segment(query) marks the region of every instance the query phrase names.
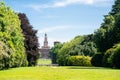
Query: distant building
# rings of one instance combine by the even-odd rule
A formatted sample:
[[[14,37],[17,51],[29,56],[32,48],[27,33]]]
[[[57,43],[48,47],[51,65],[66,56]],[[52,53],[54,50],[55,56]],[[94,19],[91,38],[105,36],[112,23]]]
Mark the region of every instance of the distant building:
[[[44,44],[40,50],[40,57],[43,58],[47,59],[50,58],[50,47],[48,45],[47,34],[45,34],[44,40]]]

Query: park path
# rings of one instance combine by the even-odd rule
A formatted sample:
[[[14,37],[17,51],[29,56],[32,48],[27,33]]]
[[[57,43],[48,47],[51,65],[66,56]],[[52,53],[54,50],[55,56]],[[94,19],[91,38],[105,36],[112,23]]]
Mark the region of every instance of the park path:
[[[57,64],[39,64],[36,66],[60,66]]]

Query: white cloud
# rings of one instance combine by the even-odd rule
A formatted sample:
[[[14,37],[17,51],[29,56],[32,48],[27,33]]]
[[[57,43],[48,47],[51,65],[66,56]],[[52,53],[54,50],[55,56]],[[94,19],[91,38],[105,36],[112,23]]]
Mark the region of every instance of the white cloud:
[[[38,4],[27,5],[27,7],[32,8],[37,11],[40,11],[41,9],[50,8],[65,7],[69,5],[75,4],[79,4],[92,5],[96,5],[97,4],[98,5],[107,4],[113,1],[114,0],[58,0],[60,1],[56,1],[52,3],[40,5]]]
[[[54,7],[52,8],[59,7],[64,7],[68,5],[75,4],[82,4],[93,5],[97,3],[107,3],[113,1],[111,0],[62,0],[64,1],[59,1],[52,4],[54,5],[48,7]]]
[[[56,26],[54,27],[49,27],[43,28],[38,31],[38,34],[42,33],[46,33],[58,30],[62,30],[70,28],[70,26]]]

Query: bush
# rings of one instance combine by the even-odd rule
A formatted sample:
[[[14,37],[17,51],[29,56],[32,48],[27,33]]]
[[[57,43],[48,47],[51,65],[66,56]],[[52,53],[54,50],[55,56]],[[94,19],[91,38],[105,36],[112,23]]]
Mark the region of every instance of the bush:
[[[69,56],[67,59],[67,65],[70,66],[91,66],[90,59],[91,61],[91,57],[87,56]]]
[[[102,67],[103,66],[102,62],[104,54],[98,53],[100,54],[96,54],[92,57],[91,62],[92,65],[98,67]]]
[[[114,53],[114,49],[112,48],[110,49],[108,49],[105,53],[103,57],[103,66],[106,67],[111,67],[112,66],[109,60],[110,56]]]
[[[120,70],[120,44],[118,44],[113,47],[114,51],[114,53],[108,58],[109,62],[112,66],[112,67],[117,68],[119,68]]]
[[[62,54],[58,54],[57,57],[57,64],[59,64],[61,66],[66,66],[67,64],[67,59],[68,55],[66,54],[60,55]]]

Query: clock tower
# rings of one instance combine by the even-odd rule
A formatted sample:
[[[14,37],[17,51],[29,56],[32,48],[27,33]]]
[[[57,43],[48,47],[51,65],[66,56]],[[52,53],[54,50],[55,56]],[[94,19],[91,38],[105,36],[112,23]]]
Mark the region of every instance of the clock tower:
[[[46,33],[45,33],[43,46],[42,47],[40,50],[41,54],[40,57],[43,58],[47,59],[50,58],[50,47],[48,45],[48,38]]]

